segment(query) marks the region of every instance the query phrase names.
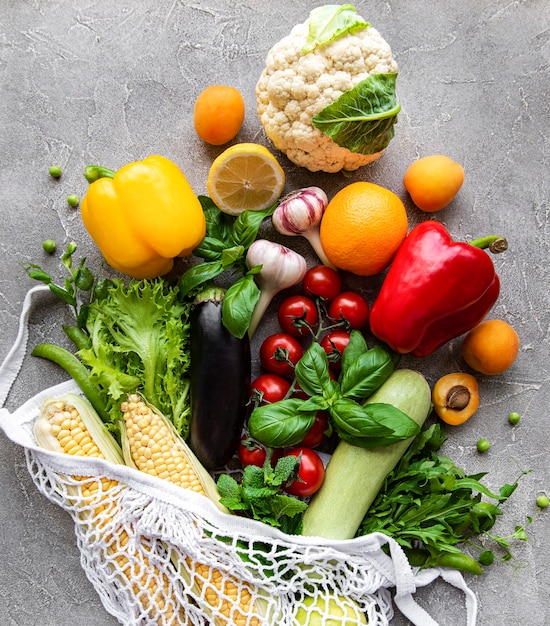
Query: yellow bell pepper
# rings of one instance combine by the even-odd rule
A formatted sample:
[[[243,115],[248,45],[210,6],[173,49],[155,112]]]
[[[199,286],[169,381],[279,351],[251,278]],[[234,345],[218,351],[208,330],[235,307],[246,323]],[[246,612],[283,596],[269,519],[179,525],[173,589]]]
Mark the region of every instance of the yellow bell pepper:
[[[149,279],[164,275],[173,268],[175,257],[187,256],[202,240],[207,229],[203,209],[186,178],[178,166],[165,157],[154,155],[143,160],[127,164],[116,172],[99,166],[88,166],[85,174],[90,184],[88,191],[81,204],[81,214],[84,225],[109,265],[126,275],[138,279]]]

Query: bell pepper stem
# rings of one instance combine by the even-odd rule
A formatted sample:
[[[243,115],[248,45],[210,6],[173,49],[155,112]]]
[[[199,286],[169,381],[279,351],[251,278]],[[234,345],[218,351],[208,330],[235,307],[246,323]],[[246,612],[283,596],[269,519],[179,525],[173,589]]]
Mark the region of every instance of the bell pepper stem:
[[[94,182],[100,178],[113,178],[115,174],[115,171],[105,167],[101,166],[90,165],[85,167],[85,170],[84,174],[86,179],[90,184]]]
[[[486,236],[470,241],[469,244],[475,247],[482,249],[489,249],[490,252],[494,254],[500,253],[506,251],[508,247],[508,243],[505,237],[501,236]]]

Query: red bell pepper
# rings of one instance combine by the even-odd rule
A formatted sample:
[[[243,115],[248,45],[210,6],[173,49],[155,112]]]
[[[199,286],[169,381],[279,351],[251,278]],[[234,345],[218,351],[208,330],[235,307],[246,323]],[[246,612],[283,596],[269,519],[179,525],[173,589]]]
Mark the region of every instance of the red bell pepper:
[[[380,291],[371,309],[370,324],[372,333],[396,352],[421,357],[427,356],[452,339],[470,330],[482,321],[496,302],[500,289],[500,282],[491,258],[483,249],[496,240],[503,243],[502,250],[507,246],[503,238],[491,237],[469,243],[454,242],[445,227],[436,221],[425,221],[413,228],[399,249],[385,278]]]

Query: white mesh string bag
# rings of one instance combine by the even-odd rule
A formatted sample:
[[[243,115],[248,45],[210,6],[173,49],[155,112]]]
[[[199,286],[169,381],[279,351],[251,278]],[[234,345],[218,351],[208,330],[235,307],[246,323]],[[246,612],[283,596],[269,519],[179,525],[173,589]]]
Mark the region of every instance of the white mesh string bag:
[[[170,625],[265,626],[351,626],[356,625],[384,626],[391,623],[394,603],[417,626],[437,626],[436,622],[412,599],[415,590],[440,576],[465,592],[467,626],[476,625],[477,599],[457,571],[438,569],[413,571],[398,543],[380,533],[343,541],[288,535],[260,522],[222,512],[210,499],[130,468],[105,461],[49,452],[38,447],[32,431],[43,400],[79,390],[71,380],[40,392],[12,413],[3,407],[0,411],[0,426],[12,441],[24,448],[29,472],[38,490],[72,517],[83,568],[106,610],[126,626]],[[24,359],[27,339],[27,323],[34,295],[45,287],[31,289],[24,303],[18,337],[0,369],[0,402],[3,406]]]

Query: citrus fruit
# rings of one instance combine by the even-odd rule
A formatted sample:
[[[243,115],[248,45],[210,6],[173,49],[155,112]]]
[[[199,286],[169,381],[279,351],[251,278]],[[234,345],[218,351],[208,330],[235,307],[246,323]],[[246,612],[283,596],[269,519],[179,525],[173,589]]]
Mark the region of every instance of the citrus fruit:
[[[362,276],[370,276],[381,272],[388,266],[407,234],[408,222],[405,208],[400,198],[390,190],[370,182],[359,181],[348,185],[339,191],[328,204],[322,219],[320,227],[321,244],[330,262],[338,268]]]
[[[425,212],[435,212],[447,206],[454,198],[463,184],[464,178],[464,171],[461,165],[444,155],[437,154],[420,158],[409,166],[404,176],[404,185],[415,205]]]
[[[207,181],[207,189],[210,197],[220,210],[232,215],[237,215],[245,210],[262,210],[273,204],[280,198],[285,182],[285,174],[275,157],[263,145],[252,143],[239,143],[228,148],[214,160],[211,166]]]
[[[464,339],[461,350],[464,359],[471,368],[486,375],[494,375],[502,373],[513,364],[519,352],[520,343],[518,335],[512,326],[503,320],[497,319],[484,321],[469,332]]]
[[[204,141],[213,145],[222,145],[234,138],[240,130],[244,120],[245,110],[244,100],[240,92],[235,87],[216,85],[211,85],[201,92],[194,105],[194,127],[199,137]]]

